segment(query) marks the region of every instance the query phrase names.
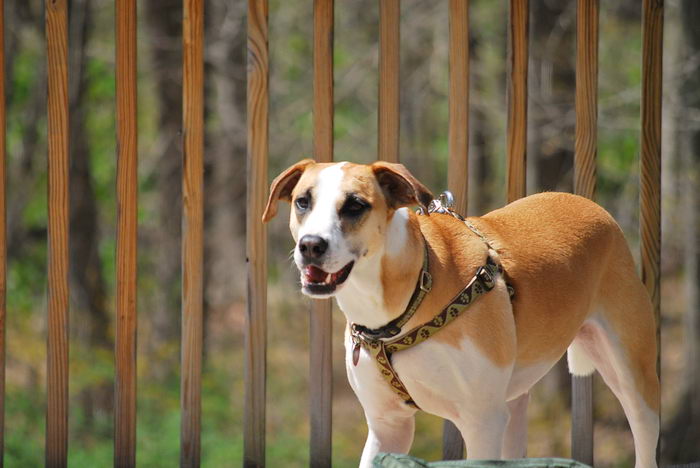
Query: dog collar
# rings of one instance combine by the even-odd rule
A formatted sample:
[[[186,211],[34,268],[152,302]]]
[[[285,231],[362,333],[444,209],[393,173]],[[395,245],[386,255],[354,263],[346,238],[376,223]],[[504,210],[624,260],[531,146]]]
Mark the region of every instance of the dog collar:
[[[432,289],[432,277],[429,271],[429,256],[427,243],[424,238],[424,247],[423,264],[415,287],[413,293],[405,310],[402,314],[385,325],[375,329],[371,329],[362,325],[354,323],[351,326],[354,332],[363,336],[370,340],[377,340],[394,337],[400,333],[402,328],[410,319],[415,313],[422,302],[425,296]],[[354,358],[355,365],[357,360]]]

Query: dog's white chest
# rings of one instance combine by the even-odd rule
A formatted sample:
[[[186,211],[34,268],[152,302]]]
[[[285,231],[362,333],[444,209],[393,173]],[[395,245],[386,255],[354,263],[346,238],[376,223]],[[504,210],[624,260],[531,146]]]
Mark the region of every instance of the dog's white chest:
[[[483,399],[485,405],[493,400],[496,393],[505,393],[512,369],[498,367],[476,348],[469,338],[465,338],[457,348],[435,340],[429,340],[409,349],[395,353],[392,357],[392,365],[412,397],[422,410],[450,419],[462,416],[457,414],[465,395],[474,400]],[[346,336],[346,364],[350,383],[366,411],[386,411],[392,408],[408,408],[405,404],[390,387],[388,382],[381,376],[374,358],[363,347],[357,365],[353,364],[352,356],[353,344],[351,338]],[[505,394],[497,397],[505,399]]]

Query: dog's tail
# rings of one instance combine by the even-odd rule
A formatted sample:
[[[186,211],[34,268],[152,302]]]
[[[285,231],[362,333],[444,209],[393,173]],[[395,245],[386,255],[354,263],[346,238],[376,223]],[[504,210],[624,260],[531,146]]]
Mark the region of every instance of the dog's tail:
[[[570,373],[576,376],[582,377],[592,374],[595,370],[594,364],[581,344],[575,340],[568,348],[567,355],[568,365]]]

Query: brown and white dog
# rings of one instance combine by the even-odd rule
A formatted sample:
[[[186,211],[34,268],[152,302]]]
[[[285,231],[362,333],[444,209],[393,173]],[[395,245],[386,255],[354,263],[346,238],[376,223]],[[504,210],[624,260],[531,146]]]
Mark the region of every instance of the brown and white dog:
[[[519,458],[525,456],[528,391],[567,352],[570,371],[575,375],[588,375],[597,369],[622,404],[633,433],[637,468],[656,466],[655,456],[658,434],[659,383],[656,372],[655,322],[649,297],[639,278],[622,230],[604,209],[585,198],[563,193],[544,193],[524,198],[480,217],[468,219],[488,239],[517,294],[511,302],[503,277],[498,278],[494,289],[480,298],[458,318],[427,341],[393,355],[393,366],[419,408],[454,422],[465,438],[469,459]],[[433,287],[402,332],[432,319],[474,275],[487,258],[486,243],[456,218],[446,215],[417,215],[406,207],[428,204],[433,196],[403,165],[379,162],[369,165],[346,163],[320,164],[305,159],[285,170],[273,181],[263,220],[268,221],[277,213],[277,200],[291,201],[290,228],[296,244],[293,258],[301,273],[302,292],[316,298],[335,296],[348,322],[378,329],[403,313],[414,290],[423,259],[424,242],[428,243]],[[404,403],[381,376],[372,358],[363,347],[357,365],[353,365],[351,338],[346,330],[346,365],[349,381],[365,411],[369,432],[360,465],[368,468],[378,451],[408,452],[414,437],[414,409]]]

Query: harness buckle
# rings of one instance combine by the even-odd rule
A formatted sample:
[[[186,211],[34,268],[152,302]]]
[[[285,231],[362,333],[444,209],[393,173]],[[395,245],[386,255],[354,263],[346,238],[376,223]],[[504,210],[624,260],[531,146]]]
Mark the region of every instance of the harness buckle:
[[[483,266],[480,266],[476,273],[476,276],[478,279],[486,289],[492,289],[494,284],[494,278],[492,274],[488,269]]]
[[[426,270],[422,270],[420,279],[420,283],[419,286],[422,291],[426,293],[430,292],[430,291],[432,287],[432,278],[431,274],[427,271]]]

